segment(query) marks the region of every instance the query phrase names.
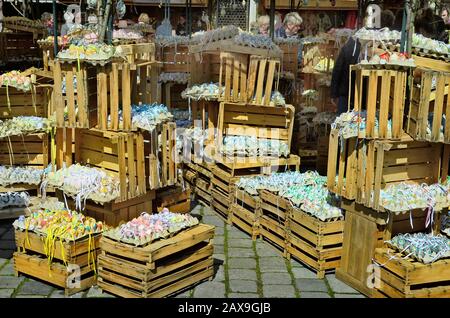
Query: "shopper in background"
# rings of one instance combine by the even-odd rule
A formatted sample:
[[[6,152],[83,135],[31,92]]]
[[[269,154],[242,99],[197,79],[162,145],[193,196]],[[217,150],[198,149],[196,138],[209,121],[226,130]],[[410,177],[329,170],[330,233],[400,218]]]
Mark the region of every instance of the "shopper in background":
[[[259,17],[257,21],[258,25],[258,34],[263,35],[269,35],[270,17],[267,15],[264,15]]]
[[[176,35],[182,36],[186,36],[186,20],[185,16],[181,15],[179,18],[178,23],[176,29]]]
[[[449,25],[450,24],[450,20],[448,8],[446,7],[444,7],[441,11],[441,17],[446,25]]]
[[[442,41],[446,43],[448,42],[448,34],[446,25],[443,19],[439,16],[434,14],[432,8],[428,8],[424,10],[417,18],[415,22],[415,29],[417,33],[421,34],[426,37],[436,40]]]
[[[338,116],[348,110],[349,92],[349,69],[350,65],[358,64],[361,49],[361,45],[359,41],[350,37],[346,44],[342,48],[334,65],[331,82],[331,100],[336,109]],[[381,28],[387,27],[392,28],[395,18],[394,14],[389,10],[384,10],[381,14]],[[354,101],[350,100],[351,107]]]
[[[296,12],[289,12],[285,17],[283,22],[283,26],[276,31],[276,37],[287,38],[299,37],[298,31],[299,32],[300,31],[303,21],[299,14]]]

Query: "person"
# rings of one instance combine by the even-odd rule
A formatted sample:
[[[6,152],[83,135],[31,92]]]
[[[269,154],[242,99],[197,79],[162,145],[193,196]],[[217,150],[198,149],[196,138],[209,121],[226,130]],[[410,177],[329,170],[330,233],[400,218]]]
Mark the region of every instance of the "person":
[[[303,20],[300,15],[296,12],[289,12],[285,17],[283,22],[283,26],[277,30],[276,35],[276,37],[286,38],[299,37],[298,33],[300,29],[303,22]]]
[[[423,9],[422,13],[415,22],[415,28],[417,33],[421,34],[426,37],[436,40],[442,41],[446,43],[448,42],[448,33],[446,29],[446,25],[443,19],[437,15],[434,14],[431,8],[428,8],[424,10]]]
[[[53,35],[53,16],[52,14],[48,12],[44,12],[41,16],[41,20],[44,25],[47,29],[48,36],[49,35]]]
[[[267,15],[264,15],[259,17],[257,21],[258,25],[258,34],[263,35],[269,35],[270,17]]]
[[[442,8],[441,13],[441,17],[446,25],[449,25],[450,23],[449,11],[447,7],[443,7],[445,8]]]
[[[181,15],[179,18],[178,23],[176,29],[176,35],[185,36],[186,36],[186,19],[184,15]]]
[[[349,94],[349,68],[350,66],[358,63],[361,47],[361,43],[356,39],[355,40],[352,36],[341,49],[334,65],[330,88],[331,101],[336,109],[337,115],[340,115],[348,110]],[[390,12],[382,12],[380,17],[381,23],[381,28],[385,27],[392,28],[394,21],[392,11],[386,10]],[[354,101],[350,100],[350,105],[352,105]],[[353,78],[351,82],[355,82]]]

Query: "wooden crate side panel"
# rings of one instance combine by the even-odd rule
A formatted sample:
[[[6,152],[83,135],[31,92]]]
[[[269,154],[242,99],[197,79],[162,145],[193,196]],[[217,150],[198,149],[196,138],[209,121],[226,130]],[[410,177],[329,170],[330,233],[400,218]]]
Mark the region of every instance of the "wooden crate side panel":
[[[39,168],[46,168],[49,163],[49,135],[45,133],[38,133],[36,134],[32,134],[20,136],[13,136],[2,139],[0,143],[0,165],[17,165],[34,167]]]

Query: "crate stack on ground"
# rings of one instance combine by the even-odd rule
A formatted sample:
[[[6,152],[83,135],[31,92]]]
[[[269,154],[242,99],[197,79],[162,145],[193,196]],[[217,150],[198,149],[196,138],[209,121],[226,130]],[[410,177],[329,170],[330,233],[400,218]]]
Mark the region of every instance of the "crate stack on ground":
[[[323,189],[326,196],[325,184],[326,178],[320,176],[315,172],[309,172],[302,174],[298,173],[281,173],[268,176],[244,177],[236,181],[237,185],[233,192],[233,199],[230,211],[229,218],[234,225],[251,235],[254,240],[259,237],[273,245],[287,258],[293,257],[315,272],[318,278],[324,278],[325,273],[330,272],[339,267],[342,250],[343,232],[344,221],[339,210],[325,203],[325,198],[315,198],[320,206],[318,210],[327,211],[333,209],[336,215],[324,218],[325,212],[320,216],[311,212],[310,208],[302,205],[313,198],[306,198],[311,190],[316,187]],[[299,194],[298,198],[289,196],[290,191]],[[268,181],[272,178],[281,178],[277,181]]]
[[[101,239],[100,244],[101,254],[98,258],[99,262],[99,272],[98,285],[102,290],[121,297],[142,298],[157,298],[166,297],[191,287],[201,282],[212,278],[214,273],[213,262],[213,247],[214,227],[206,224],[198,224],[182,230],[169,236],[148,242],[144,242],[137,245],[124,242],[120,238],[112,237],[106,233]]]
[[[102,232],[105,228],[102,223],[73,211],[62,211],[58,204],[48,202],[45,208],[33,210],[33,214],[27,217],[22,216],[12,223],[15,230],[15,242],[17,249],[13,256],[15,274],[29,276],[39,279],[64,290],[64,294],[68,296],[87,289],[96,284],[97,278],[97,256],[100,252],[99,243]]]
[[[17,217],[28,213],[28,207],[35,206],[38,202],[39,186],[43,171],[51,161],[50,150],[50,133],[46,119],[52,99],[52,90],[51,79],[40,75],[38,70],[31,68],[24,72],[15,74],[11,73],[3,74],[6,82],[6,76],[11,86],[0,86],[0,119],[2,123],[2,135],[0,139],[0,165],[2,169],[3,180],[0,184],[0,194],[2,198],[2,203],[0,209],[0,219],[8,219]],[[29,85],[23,87],[14,86],[13,81],[29,81]],[[39,174],[31,179],[24,176],[31,177],[31,173],[21,169],[30,169]],[[15,171],[15,172],[8,175],[6,171]],[[21,175],[20,180],[16,178]],[[16,179],[10,178],[14,175]]]
[[[178,180],[176,162],[176,125],[168,115],[162,119],[154,120],[154,125],[144,126],[133,121],[132,108],[138,110],[142,107],[151,111],[156,94],[154,94],[157,80],[155,71],[156,65],[154,43],[141,43],[143,44],[124,45],[122,49],[127,57],[126,61],[106,61],[101,64],[93,64],[86,61],[81,63],[79,70],[76,64],[56,59],[54,68],[55,84],[60,90],[55,99],[54,107],[56,115],[56,156],[58,169],[76,164],[87,165],[92,168],[99,169],[116,180],[119,194],[113,199],[102,203],[88,199],[83,212],[113,226],[138,216],[142,211],[151,212],[156,190],[176,186]],[[75,200],[69,199],[69,206],[76,207]],[[76,88],[69,78],[77,77]]]
[[[337,129],[330,131],[327,178],[328,189],[343,199],[341,205],[345,212],[345,221],[342,260],[340,266],[336,271],[336,277],[369,297],[441,297],[448,294],[448,274],[437,275],[433,268],[440,268],[442,261],[422,266],[408,254],[396,252],[387,245],[395,237],[406,233],[429,232],[434,235],[440,232],[440,212],[447,211],[449,202],[439,199],[439,192],[446,187],[450,149],[442,140],[446,128],[442,124],[444,101],[448,101],[445,89],[448,84],[444,74],[433,75],[432,69],[419,71],[407,66],[394,67],[375,65],[369,66],[360,64],[349,68],[355,75],[355,86],[350,88],[350,94],[355,97],[354,107],[350,115],[352,123],[343,121],[341,116],[336,122]],[[407,97],[407,74],[420,74],[410,91],[412,98]],[[436,88],[440,93],[431,88],[431,79],[434,75],[437,79]],[[427,187],[433,185],[441,189],[431,195]],[[416,198],[409,191],[420,191],[425,191]],[[430,274],[422,276],[420,268],[427,268]],[[436,120],[431,119],[434,114]]]

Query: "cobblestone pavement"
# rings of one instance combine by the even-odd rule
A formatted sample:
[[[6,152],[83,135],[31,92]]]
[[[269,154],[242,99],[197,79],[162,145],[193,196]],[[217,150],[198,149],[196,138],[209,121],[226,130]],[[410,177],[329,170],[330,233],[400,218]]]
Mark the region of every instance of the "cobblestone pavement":
[[[325,279],[317,279],[314,273],[294,260],[288,260],[282,257],[280,252],[266,242],[259,240],[253,242],[249,236],[235,227],[226,224],[210,209],[197,205],[192,212],[193,215],[202,216],[203,223],[211,224],[216,226],[216,234],[214,240],[214,248],[215,275],[212,281],[204,282],[189,290],[174,296],[180,298],[258,298],[262,297],[291,298],[365,298],[360,293],[335,278],[334,274],[326,275]],[[15,249],[14,236],[12,221],[0,221],[0,298],[61,298],[65,296],[62,290],[53,287],[45,283],[26,277],[16,277],[14,273],[12,255]],[[96,286],[88,290],[71,296],[72,298],[115,297],[101,292]]]

